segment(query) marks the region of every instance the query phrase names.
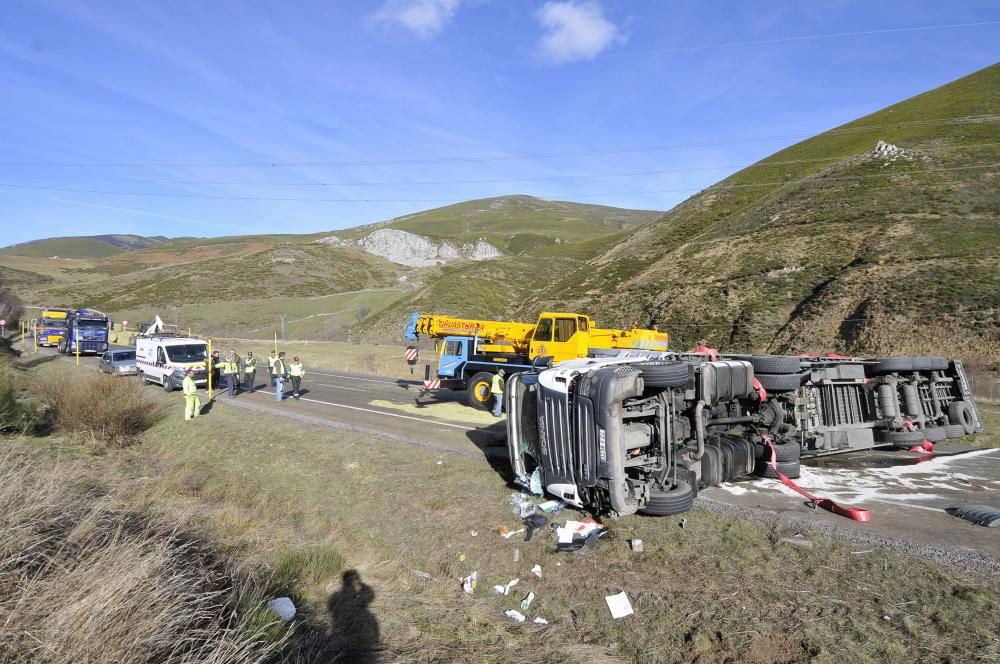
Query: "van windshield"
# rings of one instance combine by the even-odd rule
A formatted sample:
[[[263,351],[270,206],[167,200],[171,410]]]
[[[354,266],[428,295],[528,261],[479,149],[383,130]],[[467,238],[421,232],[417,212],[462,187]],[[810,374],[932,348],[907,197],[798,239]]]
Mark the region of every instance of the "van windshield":
[[[203,344],[186,344],[166,347],[166,351],[170,361],[188,363],[193,362],[204,361],[207,357],[207,345]]]

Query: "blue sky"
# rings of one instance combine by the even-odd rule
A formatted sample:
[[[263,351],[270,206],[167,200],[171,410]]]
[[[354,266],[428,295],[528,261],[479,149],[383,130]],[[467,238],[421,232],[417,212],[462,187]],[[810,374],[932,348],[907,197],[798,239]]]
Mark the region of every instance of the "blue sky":
[[[420,0],[263,2],[254,0],[157,2],[8,0],[0,24],[0,186],[0,245],[49,236],[115,233],[176,236],[318,231],[345,228],[469,199],[517,193],[634,208],[665,209],[732,172],[791,143],[994,63],[1000,49],[1000,7],[994,2],[625,1]],[[918,30],[906,28],[992,23]]]

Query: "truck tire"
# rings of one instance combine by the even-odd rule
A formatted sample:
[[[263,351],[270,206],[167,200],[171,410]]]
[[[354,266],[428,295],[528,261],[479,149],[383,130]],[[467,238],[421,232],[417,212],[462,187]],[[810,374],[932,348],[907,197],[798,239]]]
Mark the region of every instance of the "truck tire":
[[[651,387],[669,388],[674,387],[686,387],[691,379],[691,372],[688,363],[677,361],[649,361],[634,365],[640,370],[645,385]]]
[[[960,424],[948,424],[943,427],[947,438],[950,439],[956,439],[964,437],[966,433],[964,426]]]
[[[790,479],[794,479],[800,476],[800,461],[790,461],[786,462],[776,462],[777,469],[786,477]],[[754,471],[754,475],[761,477],[773,479],[779,479],[774,469],[768,461],[758,460],[757,464]]]
[[[775,459],[778,463],[782,463],[794,461],[798,463],[801,453],[801,446],[795,442],[774,444]],[[771,456],[771,447],[765,444],[755,446],[755,458],[758,460],[768,462]]]
[[[765,390],[769,392],[785,392],[798,390],[810,375],[807,371],[803,373],[785,374],[773,374],[759,373],[755,375]]]
[[[466,390],[468,404],[474,408],[481,410],[488,410],[491,398],[491,387],[493,374],[486,372],[480,372],[475,374],[468,384]]]
[[[162,382],[162,386],[165,392],[169,393],[174,391],[175,387],[173,380],[171,376],[168,375],[163,378]]]
[[[914,358],[910,357],[891,357],[880,359],[877,368],[877,373],[890,373],[902,371],[914,371],[915,367]]]
[[[787,356],[759,355],[755,355],[748,358],[756,373],[773,374],[791,374],[798,373],[801,369],[801,363],[799,357]]]
[[[923,432],[926,439],[933,443],[937,443],[944,442],[947,438],[946,432],[944,427],[935,426],[925,427]]]
[[[908,449],[916,445],[921,445],[925,439],[925,435],[923,431],[917,430],[911,431],[888,431],[880,432],[877,434],[879,441],[890,443],[895,449]]]
[[[690,484],[679,479],[669,491],[651,490],[647,502],[639,511],[644,514],[658,516],[666,516],[678,514],[689,511],[692,506],[695,494]]]
[[[972,410],[967,402],[963,400],[956,400],[951,403],[948,408],[948,415],[950,424],[961,425],[964,429],[966,434],[971,434],[975,432],[975,424]]]

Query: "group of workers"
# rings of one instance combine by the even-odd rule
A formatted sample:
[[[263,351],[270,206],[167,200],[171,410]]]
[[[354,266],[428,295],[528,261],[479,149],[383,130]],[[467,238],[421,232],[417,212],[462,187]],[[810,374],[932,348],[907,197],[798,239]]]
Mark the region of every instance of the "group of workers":
[[[257,360],[249,350],[244,359],[232,348],[225,358],[221,358],[218,351],[213,352],[207,363],[207,368],[211,376],[212,385],[221,389],[224,381],[230,397],[235,398],[240,391],[256,392],[256,384]],[[269,384],[274,387],[275,401],[282,401],[284,397],[285,383],[291,382],[293,399],[300,399],[301,381],[305,374],[303,364],[297,356],[289,363],[285,358],[286,352],[272,351],[268,359]],[[185,398],[185,420],[191,420],[200,414],[201,404],[197,394],[197,386],[194,379],[194,368],[188,368],[181,387]]]

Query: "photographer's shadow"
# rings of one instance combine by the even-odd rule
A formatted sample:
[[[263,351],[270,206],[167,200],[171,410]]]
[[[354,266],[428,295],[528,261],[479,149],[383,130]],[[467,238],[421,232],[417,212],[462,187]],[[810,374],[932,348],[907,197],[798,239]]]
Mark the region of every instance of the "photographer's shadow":
[[[328,606],[330,625],[330,643],[343,661],[356,662],[363,664],[378,662],[381,646],[378,620],[369,608],[375,597],[373,589],[362,581],[359,573],[353,569],[342,572],[342,588],[329,597]]]

